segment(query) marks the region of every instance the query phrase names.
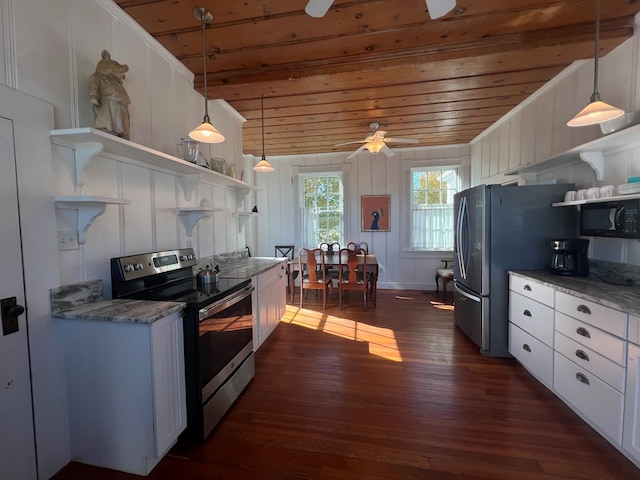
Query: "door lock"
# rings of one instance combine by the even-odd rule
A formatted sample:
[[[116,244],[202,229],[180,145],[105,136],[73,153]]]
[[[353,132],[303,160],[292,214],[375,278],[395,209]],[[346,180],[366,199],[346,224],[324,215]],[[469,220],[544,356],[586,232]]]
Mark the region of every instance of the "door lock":
[[[19,331],[18,315],[19,316],[24,313],[25,308],[21,305],[18,305],[16,297],[8,297],[10,298],[1,299],[0,302],[1,319],[2,323],[3,335],[5,336]]]

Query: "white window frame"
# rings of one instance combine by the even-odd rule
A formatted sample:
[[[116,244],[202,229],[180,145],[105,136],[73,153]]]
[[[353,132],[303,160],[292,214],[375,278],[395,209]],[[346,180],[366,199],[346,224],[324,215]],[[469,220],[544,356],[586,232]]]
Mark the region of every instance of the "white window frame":
[[[309,178],[330,177],[340,177],[341,190],[340,193],[342,210],[340,220],[340,244],[344,243],[345,233],[345,210],[346,206],[345,197],[345,177],[344,173],[341,169],[331,168],[321,168],[313,171],[300,171],[297,177],[297,219],[296,240],[301,247],[305,247],[312,248],[317,246],[317,244],[311,244],[305,240],[306,236],[303,231],[304,227],[303,208],[304,190],[303,185],[305,179]],[[316,238],[317,241],[317,232],[315,232]]]
[[[416,249],[412,248],[412,195],[413,191],[412,184],[414,170],[457,170],[458,185],[456,191],[458,192],[468,187],[468,167],[463,164],[464,160],[461,156],[460,158],[405,162],[403,174],[403,186],[401,198],[401,209],[402,207],[401,219],[403,224],[402,229],[402,258],[441,258],[447,254],[452,253],[452,250],[438,250]]]

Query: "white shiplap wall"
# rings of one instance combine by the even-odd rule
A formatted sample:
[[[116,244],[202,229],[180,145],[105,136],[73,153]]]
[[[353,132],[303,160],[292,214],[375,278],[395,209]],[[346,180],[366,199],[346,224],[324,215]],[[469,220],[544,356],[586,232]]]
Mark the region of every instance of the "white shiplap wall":
[[[0,84],[52,105],[52,128],[59,129],[91,126],[93,117],[88,98],[88,82],[103,49],[109,50],[114,59],[130,66],[124,83],[131,100],[131,140],[141,145],[174,155],[180,138],[203,120],[204,98],[193,89],[193,75],[110,0],[0,0]],[[39,251],[57,251],[55,230],[72,230],[76,228],[75,211],[56,211],[56,226],[52,228],[53,195],[92,195],[127,198],[132,204],[124,206],[109,205],[103,215],[95,219],[87,233],[86,243],[78,249],[58,252],[57,261],[42,262],[41,269],[59,268],[59,286],[89,279],[103,279],[105,295],[110,296],[109,259],[114,256],[159,249],[192,246],[203,256],[245,247],[247,230],[240,231],[233,213],[237,209],[235,193],[208,181],[202,181],[196,187],[190,200],[186,199],[178,178],[174,173],[139,163],[134,159],[114,157],[104,153],[94,159],[86,170],[84,186],[75,185],[73,151],[67,147],[52,146],[46,153],[27,160],[30,168],[18,168],[19,173],[31,172],[34,164],[42,164],[41,172],[52,171],[37,181],[48,182],[51,210],[39,210],[22,219],[24,231],[39,230],[40,234],[29,239],[28,245],[40,243]],[[39,472],[41,478],[49,478],[70,460],[68,438],[64,370],[61,364],[62,355],[55,335],[56,325],[46,309],[39,318],[33,301],[30,307],[30,337]],[[236,171],[248,170],[242,152],[242,117],[223,101],[209,101],[209,111],[213,122],[226,137],[225,143],[203,147],[205,157],[218,156],[236,164]],[[211,219],[200,221],[189,239],[175,209],[180,206],[196,206],[205,197],[222,212],[214,212]],[[38,286],[26,283],[27,298],[48,298],[48,290],[35,290]],[[41,144],[50,145],[46,129]],[[42,225],[49,226],[48,232],[41,231]],[[254,204],[251,194],[246,202]]]
[[[532,165],[602,136],[599,126],[572,128],[566,126],[566,122],[587,104],[593,89],[593,60],[574,63],[521,105],[507,114],[498,122],[471,142],[472,183],[502,183],[517,180],[523,184],[525,180],[516,175],[505,175],[509,171],[525,165]],[[637,72],[639,67],[638,47],[639,37],[637,32],[632,38],[600,60],[599,90],[604,101],[629,111],[637,111],[640,107],[638,96],[639,89]],[[553,181],[575,183],[577,188],[586,188],[610,184],[616,185],[627,183],[627,177],[639,175],[640,169],[640,148],[631,145],[606,154],[603,181],[597,181],[594,171],[586,163],[579,161],[567,166],[541,166],[535,181]],[[610,239],[593,237],[590,241],[589,257],[597,259],[640,265],[640,242],[633,240]]]
[[[393,148],[397,155],[388,158],[382,154],[373,157],[367,150],[351,160],[347,159],[348,153],[339,153],[298,156],[267,157],[277,170],[272,173],[256,174],[256,185],[262,189],[257,196],[258,210],[269,215],[256,217],[257,245],[256,255],[273,256],[275,244],[294,244],[297,250],[301,246],[296,191],[297,174],[301,173],[332,170],[344,173],[345,241],[366,241],[380,263],[379,288],[403,288],[421,290],[435,289],[434,277],[435,269],[442,265],[439,259],[450,257],[451,252],[431,253],[408,252],[403,243],[402,232],[408,222],[403,208],[406,185],[406,170],[412,166],[453,164],[462,166],[465,187],[468,183],[469,147],[465,145],[454,145],[450,147],[401,149]],[[360,206],[361,195],[372,195],[391,194],[391,232],[361,232]]]

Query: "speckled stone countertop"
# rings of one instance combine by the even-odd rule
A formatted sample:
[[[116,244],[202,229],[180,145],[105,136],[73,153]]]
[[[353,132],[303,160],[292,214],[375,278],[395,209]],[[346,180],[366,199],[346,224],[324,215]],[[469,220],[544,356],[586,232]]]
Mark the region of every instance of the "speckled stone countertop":
[[[606,283],[592,274],[586,277],[575,277],[555,275],[545,271],[508,271],[515,275],[536,280],[559,291],[627,313],[640,316],[640,287],[636,281],[634,286],[616,285]]]
[[[102,280],[92,280],[59,287],[50,290],[51,309],[51,317],[81,320],[106,321],[118,323],[149,324],[176,312],[182,311],[186,304],[182,302],[170,302],[118,299],[103,299]]]
[[[219,264],[221,271],[220,269],[219,278],[239,278],[248,279],[266,271],[282,263],[287,261],[287,258],[265,257],[248,257],[231,263],[225,264]]]

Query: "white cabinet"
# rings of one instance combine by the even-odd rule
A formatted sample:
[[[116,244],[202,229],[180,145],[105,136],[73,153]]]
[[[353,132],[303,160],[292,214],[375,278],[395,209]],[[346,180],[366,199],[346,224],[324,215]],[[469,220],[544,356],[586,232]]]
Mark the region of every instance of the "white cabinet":
[[[623,435],[622,446],[631,457],[636,465],[640,465],[640,370],[639,366],[640,360],[640,346],[630,343],[628,349],[628,357],[624,414]]]
[[[258,275],[253,281],[256,286],[254,302],[254,310],[255,314],[254,325],[254,352],[258,349],[275,329],[279,323],[286,310],[286,262],[281,262],[280,264]]]
[[[540,283],[510,274],[509,309],[509,352],[533,375],[548,388],[552,388],[553,378],[554,294],[553,289]]]
[[[617,444],[621,444],[626,368],[626,314],[611,308],[561,292],[556,293],[556,333],[555,344],[554,389],[566,402],[613,442]]]
[[[168,451],[186,426],[186,409],[184,375],[183,336],[182,317],[179,311],[149,324],[69,319],[56,320],[62,325],[65,347],[65,357],[67,372],[72,460],[79,462],[146,476]]]

